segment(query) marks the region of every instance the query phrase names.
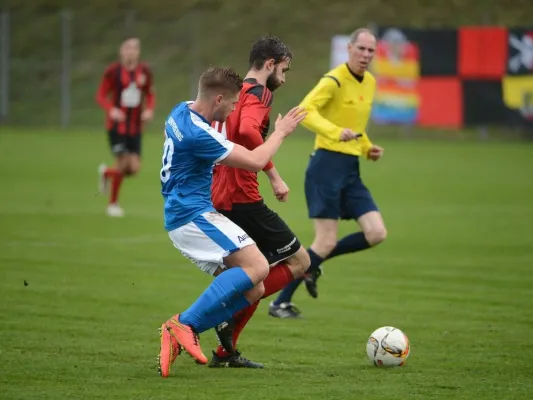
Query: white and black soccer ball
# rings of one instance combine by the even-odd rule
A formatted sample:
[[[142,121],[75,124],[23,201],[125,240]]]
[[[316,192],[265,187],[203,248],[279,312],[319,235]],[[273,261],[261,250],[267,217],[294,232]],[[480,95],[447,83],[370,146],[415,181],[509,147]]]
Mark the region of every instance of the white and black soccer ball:
[[[370,336],[368,340],[366,349],[369,360],[376,366],[401,366],[404,364],[410,353],[410,343],[408,337],[399,329],[388,326],[387,326],[376,329]]]

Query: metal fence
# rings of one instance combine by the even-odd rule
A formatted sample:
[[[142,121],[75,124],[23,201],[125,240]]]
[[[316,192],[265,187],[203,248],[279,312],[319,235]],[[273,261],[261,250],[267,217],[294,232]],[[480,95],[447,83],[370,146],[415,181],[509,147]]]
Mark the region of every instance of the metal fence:
[[[17,11],[0,13],[0,121],[12,125],[31,125],[57,127],[101,126],[104,118],[95,101],[96,89],[106,66],[118,59],[118,47],[127,35],[137,35],[141,40],[141,59],[149,64],[154,74],[157,98],[156,117],[161,117],[176,103],[196,94],[197,79],[204,67],[215,64],[235,66],[242,73],[246,73],[248,52],[252,42],[260,35],[270,33],[271,19],[263,18],[259,13],[251,20],[246,13],[222,25],[216,12],[209,10],[190,10],[182,14],[143,15],[131,9],[100,14],[89,8],[72,11],[27,13]],[[297,49],[300,65],[305,66],[294,80],[302,81],[311,75],[313,80],[329,66],[329,47],[330,35],[322,35],[321,61],[316,60],[316,51]],[[308,33],[300,29],[292,33],[292,28],[281,32],[278,28],[275,32],[288,41],[304,43]],[[277,104],[284,107],[284,102],[297,101],[303,93],[292,91],[278,97]],[[316,46],[312,40],[308,46]]]
[[[95,92],[105,68],[108,64],[118,59],[118,46],[126,35],[141,33],[142,59],[148,61],[156,77],[158,97],[165,101],[171,97],[178,99],[188,98],[196,81],[197,72],[201,62],[193,34],[198,18],[193,12],[186,16],[165,21],[155,21],[142,18],[133,11],[126,11],[103,17],[80,11],[73,12],[43,13],[32,15],[5,11],[0,14],[0,121],[15,125],[74,126],[88,126],[102,124],[102,114],[95,103]]]

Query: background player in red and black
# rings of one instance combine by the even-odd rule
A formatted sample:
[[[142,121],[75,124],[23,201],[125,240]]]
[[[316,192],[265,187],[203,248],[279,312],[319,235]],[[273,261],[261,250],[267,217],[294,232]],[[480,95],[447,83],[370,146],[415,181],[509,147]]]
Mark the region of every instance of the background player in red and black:
[[[100,191],[105,191],[110,181],[111,185],[110,201],[107,210],[108,215],[118,217],[123,216],[124,212],[118,204],[118,196],[121,183],[124,176],[133,176],[140,171],[141,140],[142,126],[144,122],[152,119],[155,105],[155,97],[152,86],[153,82],[152,72],[148,66],[139,62],[140,52],[140,42],[138,38],[129,38],[120,45],[120,62],[115,62],[106,68],[97,92],[97,102],[106,111],[106,126],[111,150],[115,157],[115,163],[111,168],[101,164],[99,169],[100,177]]]
[[[259,192],[259,185],[256,173],[223,165],[215,167],[212,190],[212,198],[214,206],[217,210],[242,228],[253,239],[272,267],[268,276],[263,282],[265,289],[264,298],[279,291],[295,278],[301,277],[310,265],[308,253],[301,245],[298,239],[279,215],[266,206]],[[271,92],[285,83],[285,74],[289,70],[292,57],[290,50],[279,38],[269,36],[260,39],[253,45],[249,59],[249,69],[235,109],[223,124],[215,123],[214,127],[232,141],[252,150],[263,143],[269,129],[269,116],[273,97]],[[236,350],[237,339],[258,306],[256,302],[235,315],[233,319],[217,327],[216,331],[221,344],[216,350],[210,363],[210,367],[240,367],[261,368],[262,364],[252,362],[241,356]],[[269,178],[273,190],[278,200],[286,202],[289,190],[277,171],[274,165],[271,161],[263,170]]]

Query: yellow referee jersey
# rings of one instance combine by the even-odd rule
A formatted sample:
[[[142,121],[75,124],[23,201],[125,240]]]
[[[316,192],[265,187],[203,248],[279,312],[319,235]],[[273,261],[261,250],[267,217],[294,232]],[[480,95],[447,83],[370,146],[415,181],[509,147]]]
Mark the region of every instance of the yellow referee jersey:
[[[315,149],[322,149],[357,156],[362,155],[366,157],[372,144],[365,131],[371,113],[371,109],[376,87],[376,81],[372,74],[366,71],[360,83],[345,64],[343,64],[325,74],[318,83],[303,100],[300,106],[306,109],[309,113],[301,124],[316,134]],[[345,142],[340,141],[341,131],[346,128],[352,129],[356,133],[364,135],[358,139]]]

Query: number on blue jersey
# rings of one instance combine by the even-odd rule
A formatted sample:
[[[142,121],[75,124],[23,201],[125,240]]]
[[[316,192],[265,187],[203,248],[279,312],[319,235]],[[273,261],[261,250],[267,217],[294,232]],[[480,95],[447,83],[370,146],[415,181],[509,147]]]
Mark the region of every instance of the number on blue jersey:
[[[166,183],[170,178],[170,170],[172,163],[172,159],[174,152],[174,144],[172,138],[166,136],[166,139],[164,143],[163,153],[162,160],[162,167],[160,173],[160,178],[162,183]]]

